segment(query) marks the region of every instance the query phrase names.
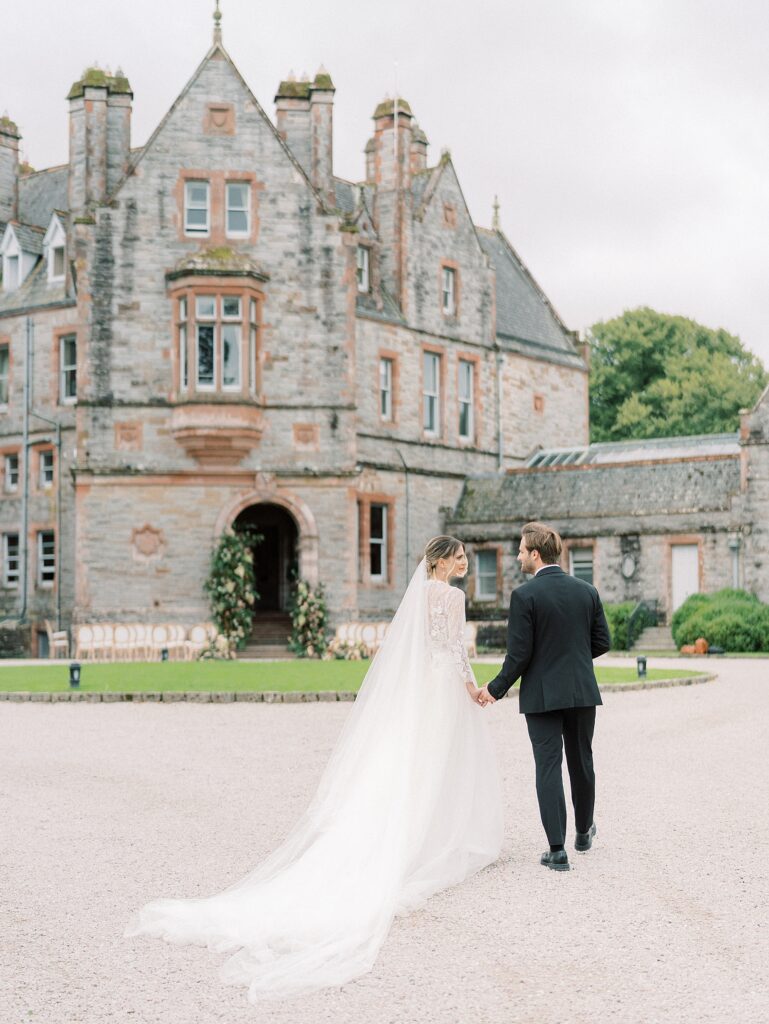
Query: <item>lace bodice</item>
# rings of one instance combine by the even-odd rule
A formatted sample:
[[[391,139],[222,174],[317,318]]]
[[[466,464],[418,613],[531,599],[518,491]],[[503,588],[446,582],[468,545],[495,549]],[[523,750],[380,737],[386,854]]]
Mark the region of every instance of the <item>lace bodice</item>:
[[[470,664],[464,638],[465,616],[465,596],[462,591],[438,580],[428,580],[427,587],[428,640],[431,651],[450,654],[462,679],[475,685],[475,680]]]

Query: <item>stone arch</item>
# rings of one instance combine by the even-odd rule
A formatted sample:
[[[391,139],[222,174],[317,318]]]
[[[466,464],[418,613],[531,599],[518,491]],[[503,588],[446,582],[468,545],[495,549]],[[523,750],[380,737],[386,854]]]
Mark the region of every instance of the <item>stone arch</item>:
[[[279,489],[273,485],[267,484],[244,495],[240,495],[221,510],[214,527],[214,538],[218,539],[225,529],[231,528],[240,513],[250,506],[261,504],[275,505],[283,508],[292,516],[297,528],[297,550],[300,576],[315,587],[319,581],[319,545],[318,530],[314,514],[307,503],[297,496],[287,491]]]

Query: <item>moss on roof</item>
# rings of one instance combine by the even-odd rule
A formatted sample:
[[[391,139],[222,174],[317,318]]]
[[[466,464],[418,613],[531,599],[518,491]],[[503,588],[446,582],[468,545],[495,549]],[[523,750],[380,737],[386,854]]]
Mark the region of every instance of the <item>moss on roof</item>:
[[[280,83],[275,99],[281,98],[309,98],[310,89],[310,85],[309,81],[301,81],[287,80]]]
[[[327,72],[320,72],[316,75],[311,87],[316,90],[335,90],[331,77]]]
[[[395,101],[391,98],[380,103],[375,110],[373,117],[378,118],[394,114],[395,106]],[[402,98],[399,97],[397,101],[398,105],[398,113],[413,116],[409,103]]]
[[[18,126],[9,117],[4,115],[5,116],[0,117],[0,130],[6,133],[12,133],[18,136],[19,134]]]
[[[80,79],[73,84],[67,96],[69,100],[84,96],[86,87],[106,88],[109,93],[114,95],[123,94],[133,95],[131,87],[127,77],[120,72],[113,76],[98,68],[93,67],[85,70]]]

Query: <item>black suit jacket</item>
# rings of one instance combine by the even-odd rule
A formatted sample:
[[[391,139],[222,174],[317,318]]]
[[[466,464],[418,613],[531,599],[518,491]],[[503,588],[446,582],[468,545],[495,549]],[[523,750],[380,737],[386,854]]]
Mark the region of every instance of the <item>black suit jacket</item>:
[[[503,696],[521,676],[519,710],[523,713],[535,713],[566,708],[602,705],[591,659],[609,651],[610,634],[598,592],[593,586],[563,572],[560,567],[553,565],[544,567],[532,580],[512,591],[508,623],[507,654],[500,672],[487,686],[495,700]]]

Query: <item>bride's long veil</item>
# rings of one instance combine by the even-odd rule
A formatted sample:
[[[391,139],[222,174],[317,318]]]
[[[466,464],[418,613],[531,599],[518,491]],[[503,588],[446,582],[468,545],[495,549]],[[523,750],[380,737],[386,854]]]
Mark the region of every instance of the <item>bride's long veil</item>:
[[[280,998],[323,986],[340,985],[372,967],[395,913],[405,905],[409,878],[421,869],[420,854],[430,822],[430,802],[441,767],[425,739],[433,710],[420,685],[430,672],[427,611],[427,579],[424,559],[417,567],[380,648],[371,665],[333,751],[312,802],[281,846],[249,875],[212,897],[193,900],[159,900],[143,908],[127,928],[126,935],[151,934],[173,942],[198,943],[223,951],[238,951],[224,963],[221,973],[225,980],[249,985],[249,999]],[[424,892],[441,887],[441,879],[433,879]],[[416,903],[422,891],[412,886]]]

